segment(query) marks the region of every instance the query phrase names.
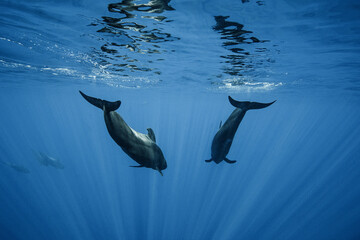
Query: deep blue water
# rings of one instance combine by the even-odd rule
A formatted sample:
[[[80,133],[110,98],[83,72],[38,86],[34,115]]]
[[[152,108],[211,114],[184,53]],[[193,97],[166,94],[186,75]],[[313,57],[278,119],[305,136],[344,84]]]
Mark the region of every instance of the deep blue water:
[[[154,1],[30,1],[0,1],[0,239],[281,239],[360,239],[360,5],[358,1],[300,1],[266,0]],[[135,164],[116,144],[107,133],[102,111],[87,103],[79,94],[78,89],[92,96],[114,101],[121,100],[123,104],[117,111],[133,129],[143,133],[151,126],[167,161],[168,168],[163,171],[164,177],[152,169],[128,167]],[[234,109],[227,100],[228,94],[238,100],[265,102],[278,101],[266,109],[249,111],[240,125],[228,156],[235,164],[205,162],[210,156],[211,143],[221,121],[225,121]],[[56,159],[63,167],[46,165],[41,156]]]

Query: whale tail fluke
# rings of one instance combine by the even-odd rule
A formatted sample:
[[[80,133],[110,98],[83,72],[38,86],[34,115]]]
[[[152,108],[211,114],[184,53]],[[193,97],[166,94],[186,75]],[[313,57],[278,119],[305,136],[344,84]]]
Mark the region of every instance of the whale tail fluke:
[[[82,96],[90,103],[95,106],[101,109],[105,109],[105,111],[114,111],[120,107],[121,103],[121,101],[112,102],[96,98],[88,96],[82,92],[80,91],[79,91]]]
[[[237,108],[241,108],[243,110],[248,111],[246,110],[256,109],[260,109],[265,108],[269,106],[275,102],[276,102],[276,100],[270,103],[260,103],[256,102],[242,101],[237,101],[232,98],[230,96],[228,97],[231,104],[232,105]]]

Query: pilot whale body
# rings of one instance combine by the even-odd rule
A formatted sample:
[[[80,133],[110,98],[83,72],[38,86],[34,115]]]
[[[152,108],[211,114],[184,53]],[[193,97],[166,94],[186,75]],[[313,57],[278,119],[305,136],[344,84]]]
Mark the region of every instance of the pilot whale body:
[[[8,162],[0,160],[0,164],[1,163],[12,168],[13,169],[18,172],[25,173],[25,174],[30,173],[30,169],[29,171],[26,167],[19,165],[18,165]]]
[[[144,134],[137,132],[127,125],[127,124],[119,114],[115,110],[119,108],[121,104],[121,101],[111,102],[91,97],[86,95],[80,91],[79,92],[91,104],[103,110],[106,126],[109,133],[112,138],[122,149],[125,153],[140,165],[131,167],[142,167],[151,168],[160,172],[162,176],[162,170],[167,169],[167,164],[162,152],[158,145],[156,143],[155,135],[152,129],[148,127],[148,134]]]
[[[40,164],[42,164],[44,166],[51,166],[58,169],[64,169],[64,165],[59,161],[61,160],[56,159],[41,152],[35,152],[35,153]]]
[[[244,101],[237,101],[233,99],[229,96],[229,100],[231,104],[236,108],[231,114],[224,124],[223,123],[222,127],[220,122],[220,127],[214,138],[212,142],[211,151],[211,159],[204,161],[209,162],[213,161],[217,164],[224,160],[224,161],[231,164],[237,161],[227,159],[226,157],[230,149],[234,137],[239,125],[244,117],[246,112],[252,109],[261,109],[269,106],[275,102],[267,103],[263,103]]]

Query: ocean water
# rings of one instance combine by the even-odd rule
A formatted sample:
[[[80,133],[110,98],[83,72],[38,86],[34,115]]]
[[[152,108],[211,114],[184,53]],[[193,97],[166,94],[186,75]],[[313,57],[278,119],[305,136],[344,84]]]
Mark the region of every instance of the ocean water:
[[[108,0],[58,1],[29,0],[25,1],[2,1],[0,8],[0,239],[253,239],[360,239],[360,3],[354,0],[334,1],[235,0],[181,1],[157,0],[143,1],[125,0],[117,2]],[[107,133],[102,111],[86,102],[79,93],[79,89],[91,96],[112,101],[121,100],[123,104],[117,111],[133,129],[143,133],[151,126],[167,161],[163,176],[153,169],[128,167],[136,164],[116,144]],[[206,162],[211,156],[211,142],[219,127],[220,120],[224,122],[234,109],[228,101],[228,95],[238,100],[263,102],[278,101],[267,108],[247,112],[235,136],[228,158],[238,161],[234,164]]]

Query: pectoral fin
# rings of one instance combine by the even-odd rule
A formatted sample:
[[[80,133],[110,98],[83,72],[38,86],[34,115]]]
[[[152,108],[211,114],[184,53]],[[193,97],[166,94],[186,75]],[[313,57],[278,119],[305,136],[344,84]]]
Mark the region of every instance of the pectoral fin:
[[[206,162],[211,162],[213,160],[211,159],[207,160],[204,161]]]
[[[139,165],[137,166],[128,166],[131,167],[136,167],[137,168],[144,167],[144,165]]]
[[[152,141],[156,142],[155,134],[153,130],[150,128],[146,129],[148,130],[148,136]]]
[[[236,160],[230,160],[226,158],[224,158],[224,161],[230,164],[232,164],[236,162]]]

